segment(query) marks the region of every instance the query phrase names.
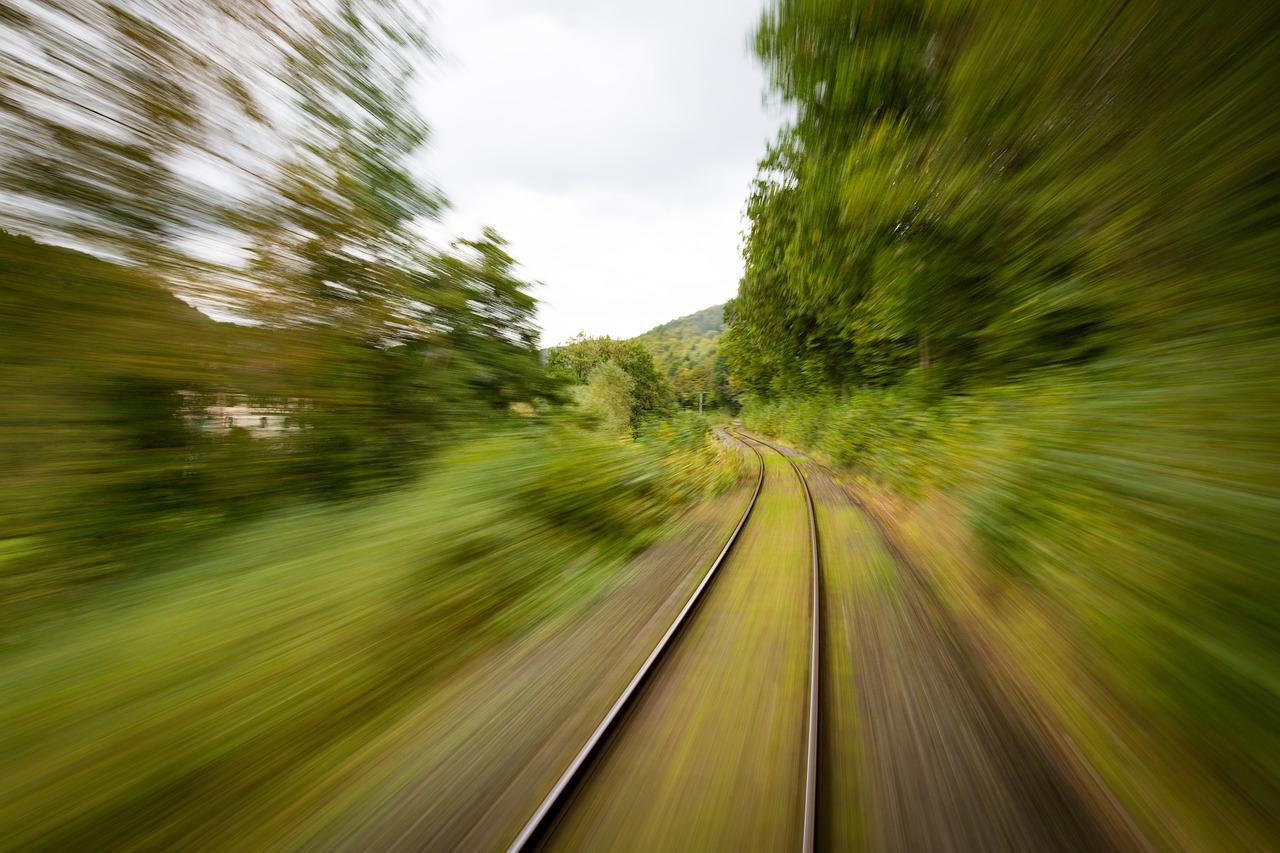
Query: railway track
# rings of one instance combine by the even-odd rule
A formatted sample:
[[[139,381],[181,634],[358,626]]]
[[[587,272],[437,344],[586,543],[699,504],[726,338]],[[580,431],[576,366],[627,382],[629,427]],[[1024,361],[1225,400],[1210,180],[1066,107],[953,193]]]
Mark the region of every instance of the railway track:
[[[754,440],[772,449],[787,460],[802,486],[804,493],[810,529],[811,571],[811,627],[806,744],[806,762],[804,828],[802,847],[803,853],[812,853],[816,842],[818,750],[820,694],[821,602],[821,578],[820,551],[814,503],[807,479],[795,460],[773,444],[760,439]]]
[[[755,510],[766,479],[766,462],[760,448],[765,447],[787,460],[803,491],[808,519],[810,563],[810,622],[804,721],[803,817],[801,835],[795,846],[806,853],[813,851],[816,837],[819,710],[820,641],[820,571],[816,516],[808,482],[798,465],[778,447],[754,437],[730,432],[731,437],[749,448],[757,457],[758,469],[755,487],[747,506],[725,544],[667,630],[554,784],[508,848],[508,853],[537,849],[549,838],[561,817],[570,809],[576,792],[606,751],[608,746],[627,725],[630,710],[643,703],[643,690],[678,645],[680,637],[710,594],[710,589]]]

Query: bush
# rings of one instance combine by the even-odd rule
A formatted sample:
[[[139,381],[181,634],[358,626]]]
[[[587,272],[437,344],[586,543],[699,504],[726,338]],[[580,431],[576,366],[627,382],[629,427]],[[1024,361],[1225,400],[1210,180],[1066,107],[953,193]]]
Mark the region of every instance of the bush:
[[[1280,637],[1275,605],[1280,599],[1280,541],[1273,520],[1280,515],[1280,459],[1269,414],[1280,410],[1277,388],[1267,377],[1280,352],[1273,343],[1225,347],[1209,353],[1199,341],[1194,352],[1173,345],[1147,359],[1114,359],[1095,366],[1040,372],[1023,381],[932,401],[906,387],[861,390],[845,395],[750,404],[742,416],[752,427],[808,445],[859,475],[920,499],[940,491],[948,496],[983,546],[991,584],[1027,584],[1065,620],[1062,632],[1080,644],[1075,651],[1142,724],[1162,738],[1167,751],[1216,780],[1220,790],[1248,790],[1262,797],[1280,797],[1280,739],[1269,721],[1280,715],[1273,651]]]
[[[706,457],[703,425],[686,423],[645,444],[617,442],[553,426],[521,429],[460,444],[435,460],[430,474],[409,487],[362,503],[294,508],[245,525],[194,556],[171,551],[171,571],[106,589],[85,613],[27,626],[0,654],[6,701],[0,711],[0,834],[15,846],[34,843],[65,847],[156,843],[155,814],[182,814],[187,822],[204,822],[215,835],[253,814],[245,805],[297,780],[300,768],[333,766],[315,758],[357,748],[399,711],[433,694],[448,665],[598,590],[703,476],[689,460]]]

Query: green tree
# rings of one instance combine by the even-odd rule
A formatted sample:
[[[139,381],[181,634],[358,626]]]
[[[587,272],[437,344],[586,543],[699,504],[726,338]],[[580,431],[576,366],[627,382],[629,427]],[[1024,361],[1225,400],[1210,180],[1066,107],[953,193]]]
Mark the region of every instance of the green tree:
[[[434,54],[409,6],[390,0],[341,0],[331,12],[315,11],[307,39],[297,42],[287,77],[306,122],[298,130],[294,156],[278,176],[274,198],[244,221],[258,236],[251,276],[259,291],[249,313],[287,340],[285,384],[310,404],[297,416],[312,446],[308,456],[343,481],[367,471],[403,473],[408,462],[443,439],[449,427],[506,410],[512,402],[530,400],[545,389],[538,366],[532,298],[500,236],[490,230],[438,253],[425,245],[416,226],[437,217],[445,202],[441,193],[416,175],[411,165],[428,138],[427,124],[413,106],[410,91],[416,69]]]
[[[667,378],[677,404],[685,408],[698,406],[700,394],[706,407],[713,407],[732,404],[732,395],[726,382],[718,382],[715,377],[720,361],[719,345],[724,326],[724,305],[717,305],[660,325],[637,337],[653,354],[656,366]]]
[[[164,275],[169,286],[196,292],[216,280],[207,262],[191,251],[189,238],[196,234],[217,236],[229,198],[222,185],[198,178],[182,165],[199,161],[251,191],[262,189],[261,174],[269,167],[263,154],[282,142],[254,95],[284,60],[284,19],[267,3],[174,3],[158,0],[117,3],[47,0],[35,14],[9,2],[1,6],[0,114],[7,128],[0,154],[0,184],[13,198],[0,211],[0,227],[45,241],[81,247]]]
[[[22,538],[23,572],[38,586],[117,570],[167,537],[211,529],[218,520],[258,512],[272,502],[317,493],[331,498],[414,474],[431,451],[461,429],[509,415],[513,405],[550,393],[538,356],[533,299],[502,239],[492,230],[440,250],[423,241],[418,225],[440,211],[444,197],[412,168],[428,137],[410,96],[414,75],[432,56],[417,5],[397,0],[190,4],[145,0],[132,4],[53,0],[37,13],[0,1],[0,117],[11,131],[0,143],[0,183],[11,197],[0,222],[29,236],[0,235],[0,340],[7,356],[2,389],[7,404],[0,444],[0,538]],[[286,426],[254,433],[210,421],[221,402]],[[251,246],[248,264],[210,262],[190,246],[208,241]],[[196,174],[223,174],[236,192],[219,192]],[[191,304],[225,311],[236,323],[217,322]],[[270,110],[250,96],[265,89]],[[26,580],[9,587],[25,596]]]
[[[549,349],[546,358],[546,369],[548,374],[570,384],[579,385],[588,383],[592,372],[600,364],[611,361],[632,379],[630,422],[633,428],[639,425],[644,418],[669,411],[672,403],[670,387],[665,377],[658,372],[652,355],[644,345],[635,340],[617,340],[606,337],[591,338],[580,335],[562,346]]]
[[[591,416],[599,421],[602,430],[614,434],[621,435],[629,432],[631,428],[631,415],[635,382],[628,373],[613,361],[606,361],[594,366],[581,393],[581,407]]]
[[[940,387],[958,387],[1055,365],[1086,362],[1116,347],[1184,334],[1223,322],[1225,310],[1249,325],[1277,316],[1274,304],[1262,305],[1230,281],[1254,262],[1233,234],[1229,210],[1250,230],[1259,227],[1262,128],[1243,134],[1251,107],[1261,110],[1275,72],[1251,48],[1251,33],[1266,27],[1262,4],[1246,3],[1235,17],[1220,7],[1167,14],[1151,2],[1073,12],[1065,3],[1038,3],[1034,26],[1010,4],[779,0],[762,18],[755,43],[776,94],[795,108],[795,119],[764,157],[750,200],[745,270],[725,347],[734,376],[753,393],[765,396],[895,382],[914,367],[931,373]],[[1207,136],[1199,136],[1209,100],[1230,105]],[[1189,31],[1214,32],[1208,54],[1199,53],[1178,35]]]
[[[411,228],[419,219],[435,219],[444,203],[443,196],[411,171],[410,161],[426,142],[429,128],[411,103],[409,89],[416,67],[432,58],[430,46],[399,3],[382,0],[340,0],[332,13],[312,12],[308,38],[300,39],[290,57],[286,79],[295,94],[297,110],[306,120],[291,147],[294,153],[274,183],[270,199],[249,224],[259,237],[252,278],[266,289],[255,310],[265,321],[290,325],[330,325],[370,344],[417,333],[426,319],[415,303],[415,274],[426,268],[421,239]]]
[[[775,0],[761,19],[755,44],[774,91],[795,117],[766,153],[748,201],[743,276],[721,347],[733,380],[750,395],[755,422],[819,445],[833,457],[903,489],[947,488],[986,551],[992,576],[1011,572],[1037,585],[1095,670],[1125,699],[1123,710],[1168,739],[1166,761],[1197,766],[1167,814],[1196,813],[1198,839],[1251,825],[1256,838],[1271,837],[1262,803],[1277,801],[1277,771],[1265,722],[1280,701],[1266,673],[1268,626],[1276,624],[1274,581],[1256,567],[1275,564],[1276,539],[1258,511],[1274,494],[1275,355],[1280,325],[1274,282],[1279,253],[1275,158],[1280,59],[1274,3],[1171,4],[1145,0],[1102,4],[889,0]],[[962,445],[985,448],[965,458]]]

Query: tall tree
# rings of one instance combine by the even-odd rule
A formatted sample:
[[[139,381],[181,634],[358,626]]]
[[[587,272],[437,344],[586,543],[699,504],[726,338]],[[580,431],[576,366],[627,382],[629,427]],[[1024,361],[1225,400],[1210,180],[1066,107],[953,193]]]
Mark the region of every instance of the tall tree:
[[[287,79],[303,122],[292,148],[294,152],[274,182],[274,191],[251,224],[258,235],[252,280],[264,289],[256,310],[266,322],[285,325],[329,324],[372,343],[414,331],[423,314],[413,305],[413,274],[425,268],[421,237],[412,230],[417,220],[435,218],[445,202],[441,194],[412,171],[411,161],[428,139],[428,127],[412,103],[410,89],[415,67],[431,59],[432,51],[420,27],[395,0],[340,0],[332,11],[313,10],[307,30],[290,51]]]
[[[628,375],[632,381],[630,413],[632,427],[638,426],[643,419],[653,414],[668,411],[673,401],[668,381],[657,369],[652,355],[644,345],[636,340],[617,340],[606,337],[591,338],[579,336],[564,345],[547,351],[546,370],[552,376],[575,385],[587,384],[596,366],[608,362],[614,363]]]
[[[228,185],[257,182],[271,122],[255,95],[283,60],[279,40],[287,25],[270,2],[192,3],[146,0],[129,3],[50,0],[41,4],[1,3],[0,121],[6,138],[0,149],[0,186],[12,196],[0,213],[0,226],[38,239],[76,246],[167,274],[172,285],[187,284],[208,264],[191,252],[191,239],[218,228]]]
[[[795,120],[765,156],[748,208],[745,272],[725,347],[735,375],[757,394],[772,395],[895,381],[914,366],[950,386],[1094,357],[1117,344],[1178,333],[1192,336],[1223,309],[1254,318],[1275,315],[1226,282],[1253,262],[1236,241],[1207,238],[1230,230],[1226,210],[1257,227],[1264,130],[1227,138],[1259,111],[1276,76],[1255,36],[1273,23],[1263,4],[1246,2],[1235,16],[1218,7],[1170,11],[1150,1],[1081,10],[1065,2],[1036,3],[1034,22],[1014,3],[780,0],[763,15],[755,42],[775,93],[795,108]],[[1225,112],[1206,129],[1203,104],[1221,101]],[[1200,52],[1182,36],[1193,31],[1215,34]],[[1197,263],[1179,267],[1172,258],[1187,258],[1194,243]]]

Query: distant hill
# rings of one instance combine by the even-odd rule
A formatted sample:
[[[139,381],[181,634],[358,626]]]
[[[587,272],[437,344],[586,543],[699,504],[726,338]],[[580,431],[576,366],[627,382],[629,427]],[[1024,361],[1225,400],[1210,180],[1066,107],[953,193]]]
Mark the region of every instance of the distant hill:
[[[666,376],[681,406],[697,406],[699,391],[705,392],[707,404],[713,406],[731,404],[726,372],[719,359],[718,342],[724,328],[724,304],[719,304],[660,325],[636,337],[652,352],[659,371]]]

